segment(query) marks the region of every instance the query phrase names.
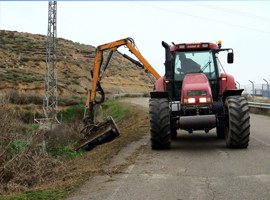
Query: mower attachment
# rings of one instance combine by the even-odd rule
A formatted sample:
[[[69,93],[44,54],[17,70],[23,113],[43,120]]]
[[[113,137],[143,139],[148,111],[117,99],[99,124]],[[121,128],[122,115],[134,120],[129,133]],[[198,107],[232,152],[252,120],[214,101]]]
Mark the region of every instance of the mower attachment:
[[[75,148],[76,152],[80,149],[90,150],[96,146],[110,141],[119,136],[120,132],[115,122],[111,116],[108,116],[105,121],[95,124],[90,124],[84,127],[81,132],[84,136],[77,144]]]

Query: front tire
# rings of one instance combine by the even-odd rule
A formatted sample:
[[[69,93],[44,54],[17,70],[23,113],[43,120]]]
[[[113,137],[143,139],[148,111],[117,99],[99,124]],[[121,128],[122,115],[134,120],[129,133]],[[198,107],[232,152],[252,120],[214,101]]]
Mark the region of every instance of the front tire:
[[[227,118],[225,126],[225,132],[226,144],[228,148],[247,148],[249,143],[250,129],[250,120],[248,103],[246,99],[244,97],[240,96],[229,96],[231,97],[227,97],[225,104],[226,108],[225,108],[227,116]]]
[[[171,145],[170,123],[170,112],[169,103],[167,98],[153,98],[149,100],[149,107],[150,123],[151,143],[152,149],[169,149]]]

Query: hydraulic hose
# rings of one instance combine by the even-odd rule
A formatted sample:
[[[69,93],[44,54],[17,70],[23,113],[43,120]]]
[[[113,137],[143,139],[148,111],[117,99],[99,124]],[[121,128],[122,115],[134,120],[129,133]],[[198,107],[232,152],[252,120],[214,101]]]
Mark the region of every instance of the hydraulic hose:
[[[102,88],[100,83],[98,80],[97,85],[96,92],[97,92],[101,95],[101,99],[100,100],[96,100],[95,98],[95,103],[98,104],[100,104],[104,102],[105,98],[105,94],[103,88]]]

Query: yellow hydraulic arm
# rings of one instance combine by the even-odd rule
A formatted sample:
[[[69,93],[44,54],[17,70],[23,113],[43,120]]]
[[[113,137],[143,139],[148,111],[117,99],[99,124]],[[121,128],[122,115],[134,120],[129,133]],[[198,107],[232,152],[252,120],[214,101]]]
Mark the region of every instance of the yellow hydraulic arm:
[[[89,108],[89,112],[93,112],[93,107],[96,103],[96,95],[97,89],[103,91],[99,83],[102,77],[103,73],[100,73],[102,67],[103,57],[103,51],[107,50],[111,50],[106,63],[103,70],[104,73],[104,71],[108,65],[108,64],[113,52],[117,50],[120,46],[126,46],[132,54],[133,54],[137,57],[140,62],[137,61],[133,59],[126,55],[122,55],[131,61],[141,67],[147,72],[151,73],[156,79],[160,78],[160,76],[158,73],[148,62],[141,54],[136,48],[134,42],[132,38],[127,38],[105,44],[98,46],[97,49],[94,65],[93,72],[92,85],[91,90],[88,90],[87,100],[86,104],[86,108]]]

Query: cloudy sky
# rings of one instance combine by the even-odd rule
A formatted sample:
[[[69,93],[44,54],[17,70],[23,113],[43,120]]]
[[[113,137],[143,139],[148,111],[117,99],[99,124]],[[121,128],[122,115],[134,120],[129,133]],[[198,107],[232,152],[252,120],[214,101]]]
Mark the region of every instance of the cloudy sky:
[[[256,83],[264,83],[263,78],[270,82],[270,1],[168,1],[100,1],[82,1],[78,2],[72,1],[57,2],[57,36],[78,42],[95,46],[116,40],[128,37],[132,37],[140,51],[153,67],[162,75],[164,74],[164,50],[161,44],[162,39],[168,43],[199,42],[205,41],[214,42],[221,40],[224,48],[229,47],[233,48],[235,53],[235,62],[233,65],[223,64],[226,72],[234,75],[237,81],[243,84],[249,83],[248,80],[252,80]],[[28,1],[16,2],[0,1],[0,29],[9,30],[47,35],[47,28],[48,2],[36,2]],[[125,53],[126,49],[121,47],[120,51]]]

